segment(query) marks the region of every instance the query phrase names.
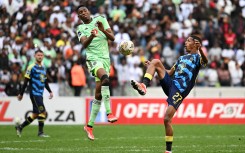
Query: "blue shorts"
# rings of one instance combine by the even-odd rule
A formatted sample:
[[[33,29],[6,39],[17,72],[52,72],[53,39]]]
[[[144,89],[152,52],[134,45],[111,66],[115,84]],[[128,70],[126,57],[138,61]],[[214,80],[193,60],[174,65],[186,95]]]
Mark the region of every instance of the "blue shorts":
[[[177,87],[175,86],[174,82],[170,77],[166,71],[164,78],[161,81],[160,79],[160,84],[164,92],[168,97],[167,99],[168,105],[171,105],[177,110],[180,105],[182,102],[184,98],[181,94]]]
[[[38,96],[30,95],[30,98],[32,102],[33,108],[33,113],[37,113],[38,114],[42,113],[46,111],[43,101],[43,97],[42,96]]]

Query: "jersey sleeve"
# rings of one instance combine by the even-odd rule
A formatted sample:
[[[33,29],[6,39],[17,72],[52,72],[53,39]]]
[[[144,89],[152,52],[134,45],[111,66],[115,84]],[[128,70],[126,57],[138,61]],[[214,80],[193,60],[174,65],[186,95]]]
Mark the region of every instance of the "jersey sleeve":
[[[171,69],[172,69],[176,70],[178,65],[179,59],[178,59],[172,67]]]
[[[110,28],[109,24],[106,18],[106,17],[101,16],[100,22],[101,21],[105,30]]]
[[[28,67],[24,77],[30,79],[31,78],[31,74],[32,68],[35,66],[33,64],[29,66]]]
[[[81,26],[78,26],[76,33],[77,33],[77,37],[78,37],[80,43],[80,41],[81,37],[86,36],[85,33],[84,34]]]

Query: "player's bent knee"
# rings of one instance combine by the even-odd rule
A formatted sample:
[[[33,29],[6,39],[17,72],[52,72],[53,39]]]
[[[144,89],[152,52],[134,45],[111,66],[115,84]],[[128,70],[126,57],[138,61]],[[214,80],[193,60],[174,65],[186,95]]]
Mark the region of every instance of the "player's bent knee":
[[[109,79],[108,75],[104,74],[106,75],[104,75],[100,78],[101,82],[101,85],[104,86],[109,86]]]
[[[33,119],[36,119],[38,116],[38,114],[32,114],[29,116]]]
[[[100,100],[102,99],[102,97],[101,93],[96,93],[95,95],[95,99]]]
[[[152,64],[156,67],[160,66],[162,64],[160,60],[158,59],[153,59],[152,62]]]
[[[168,124],[171,123],[171,118],[167,116],[165,116],[164,119],[164,124]]]
[[[38,118],[42,118],[46,119],[47,115],[47,113],[45,112],[41,112],[43,113],[38,114]]]

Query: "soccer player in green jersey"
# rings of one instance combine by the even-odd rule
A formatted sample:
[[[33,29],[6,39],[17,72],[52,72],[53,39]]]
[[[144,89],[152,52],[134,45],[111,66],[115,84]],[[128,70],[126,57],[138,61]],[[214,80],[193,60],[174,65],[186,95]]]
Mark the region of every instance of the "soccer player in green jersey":
[[[112,123],[118,120],[112,113],[110,105],[109,77],[110,63],[108,40],[114,41],[114,35],[105,17],[100,15],[95,17],[91,18],[89,10],[83,5],[82,5],[77,8],[78,17],[83,21],[83,24],[79,25],[77,29],[78,40],[82,43],[84,49],[86,49],[86,63],[89,70],[95,78],[96,83],[95,98],[92,103],[92,107],[90,116],[89,121],[85,127],[84,125],[84,129],[87,133],[89,139],[94,141],[93,128],[94,122],[99,111],[101,105],[101,101],[103,101],[105,105],[108,121]]]

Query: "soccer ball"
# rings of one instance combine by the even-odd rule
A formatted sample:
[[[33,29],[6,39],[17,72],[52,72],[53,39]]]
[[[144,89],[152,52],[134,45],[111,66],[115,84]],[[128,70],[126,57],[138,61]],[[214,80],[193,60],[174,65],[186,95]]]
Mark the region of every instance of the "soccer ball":
[[[124,41],[120,42],[119,47],[119,52],[124,55],[128,55],[132,54],[132,53],[134,50],[134,43],[132,41],[128,40],[122,40]]]
[[[21,118],[17,117],[15,117],[14,120],[14,124],[16,125],[20,125],[21,123]]]

